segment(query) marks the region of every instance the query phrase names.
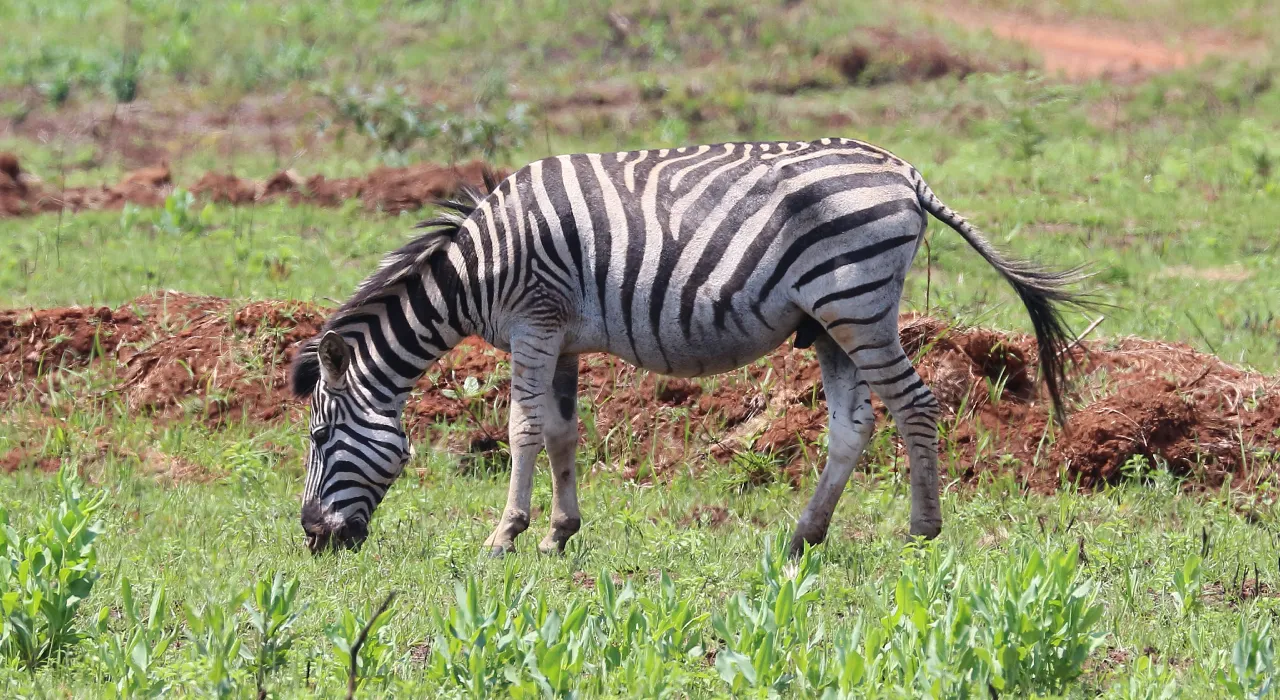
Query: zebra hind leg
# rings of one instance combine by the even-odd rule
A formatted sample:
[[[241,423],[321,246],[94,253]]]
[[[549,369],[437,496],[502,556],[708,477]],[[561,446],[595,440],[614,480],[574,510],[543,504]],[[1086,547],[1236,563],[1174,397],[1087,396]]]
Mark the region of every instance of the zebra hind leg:
[[[870,400],[870,392],[867,382],[860,377],[856,367],[842,348],[820,330],[814,344],[821,368],[829,418],[828,456],[814,493],[798,520],[790,551],[792,558],[803,554],[805,544],[815,545],[824,541],[835,509],[850,476],[873,431],[875,419]]]
[[[937,424],[941,413],[940,406],[929,388],[918,375],[900,344],[895,314],[872,333],[860,335],[866,338],[864,342],[846,346],[859,370],[888,409],[907,449],[909,461],[911,490],[910,535],[932,539],[940,535],[942,524],[938,480]]]
[[[553,414],[552,388],[562,334],[542,329],[513,329],[511,340],[511,401],[509,423],[509,443],[512,459],[512,471],[506,505],[499,523],[484,544],[494,556],[514,551],[514,540],[529,527],[533,479],[537,456],[544,445],[544,430]]]
[[[905,443],[909,457],[911,492],[910,534],[931,539],[940,534],[942,522],[938,488],[938,472],[937,423],[941,413],[939,404],[929,388],[918,375],[900,344],[897,325],[897,303],[876,318],[858,318],[858,307],[838,309],[828,307],[823,317],[828,333],[848,354],[871,389],[886,405]]]
[[[580,530],[581,518],[576,488],[576,465],[575,460],[579,429],[577,410],[577,393],[579,370],[577,355],[561,355],[557,362],[550,396],[550,403],[545,412],[544,439],[552,474],[552,501],[550,530],[538,546],[543,554],[562,553],[568,540]]]

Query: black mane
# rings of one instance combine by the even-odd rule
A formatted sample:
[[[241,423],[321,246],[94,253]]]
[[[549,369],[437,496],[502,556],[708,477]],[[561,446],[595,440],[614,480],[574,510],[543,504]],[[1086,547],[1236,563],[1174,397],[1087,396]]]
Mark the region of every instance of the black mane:
[[[359,307],[376,297],[411,273],[418,271],[431,262],[432,258],[454,240],[459,230],[481,201],[496,189],[499,181],[494,171],[487,167],[482,170],[483,190],[466,183],[461,184],[452,198],[433,201],[432,205],[441,210],[436,216],[418,223],[413,228],[426,230],[403,246],[384,257],[377,270],[360,284],[353,295],[335,312],[328,318],[318,334],[301,345],[291,367],[290,386],[292,393],[299,398],[305,398],[312,393],[319,379],[320,370],[316,349],[320,339],[346,312]]]

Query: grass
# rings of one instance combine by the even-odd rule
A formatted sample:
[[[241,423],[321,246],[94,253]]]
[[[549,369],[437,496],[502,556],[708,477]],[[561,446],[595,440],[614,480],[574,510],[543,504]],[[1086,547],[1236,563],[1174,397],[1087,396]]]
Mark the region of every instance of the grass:
[[[3,407],[0,455],[32,450],[84,475],[83,491],[102,496],[93,590],[72,621],[86,636],[31,672],[0,662],[0,687],[6,696],[146,694],[168,686],[221,697],[342,695],[359,632],[374,619],[358,661],[361,695],[465,695],[464,631],[489,627],[477,612],[499,608],[507,636],[476,657],[494,694],[657,695],[649,680],[666,678],[675,697],[751,695],[749,677],[803,697],[839,669],[865,668],[888,695],[921,696],[923,684],[987,694],[986,686],[1075,697],[1245,697],[1276,676],[1271,621],[1280,602],[1273,488],[1189,494],[1159,465],[1131,465],[1135,478],[1102,492],[1028,496],[1007,476],[946,490],[944,537],[923,549],[906,543],[908,501],[891,432],[880,430],[811,568],[762,563],[768,535],[786,536],[814,483],[762,478],[772,465],[767,456],[693,478],[710,465],[693,464],[659,485],[640,485],[594,454],[637,455],[636,473],[652,471],[630,435],[599,436],[586,424],[580,466],[585,527],[561,559],[532,553],[546,517],[536,518],[517,555],[499,563],[480,556],[480,545],[500,513],[507,475],[424,445],[381,509],[362,552],[314,558],[304,552],[298,521],[302,424],[206,426],[194,418],[154,422],[107,393],[115,376],[90,368],[47,395]],[[0,108],[5,118],[59,124],[136,99],[164,120],[184,113],[223,114],[234,106],[286,103],[288,148],[228,147],[223,135],[198,133],[171,163],[179,185],[215,169],[261,178],[282,167],[332,176],[359,175],[377,164],[441,159],[435,142],[418,138],[394,154],[361,134],[314,133],[336,114],[317,95],[323,88],[406,89],[406,101],[468,118],[527,104],[530,130],[496,157],[507,166],[554,154],[746,139],[854,136],[886,146],[918,166],[941,197],[1013,252],[1057,266],[1093,264],[1100,298],[1115,305],[1093,337],[1136,335],[1185,343],[1270,373],[1280,368],[1280,248],[1273,225],[1280,216],[1280,99],[1270,55],[1251,65],[1216,62],[1131,85],[1055,85],[1027,72],[868,86],[843,80],[823,61],[869,25],[942,36],[950,49],[1007,66],[1028,57],[1023,49],[941,26],[913,8],[821,0],[725,13],[714,0],[663,0],[623,16],[630,28],[619,37],[600,4],[576,1],[208,4],[58,0],[0,5]],[[0,307],[120,304],[159,288],[247,299],[341,300],[410,230],[418,214],[390,217],[352,204],[337,209],[184,205],[178,215],[142,209],[0,220]],[[1007,287],[952,233],[937,224],[906,289],[908,306],[980,325],[1027,330],[1024,313]],[[1068,585],[1042,593],[1053,608],[1077,593],[1103,610],[1091,626],[1077,620],[1084,658],[1045,660],[1046,676],[1011,674],[994,602],[1030,588],[1036,555]],[[997,2],[1005,10],[1217,27],[1253,39],[1274,34],[1261,2],[1041,3]],[[0,141],[48,184],[89,185],[117,180],[128,159],[86,134],[56,129],[43,139],[7,132]],[[14,538],[37,534],[62,497],[52,476],[25,468],[0,477],[0,501]],[[620,645],[628,632],[609,616],[631,604],[646,626],[679,619],[679,634]],[[632,96],[601,107],[563,107],[566,96],[613,91]],[[1065,637],[1025,642],[1026,659],[1068,645]],[[1039,619],[1031,597],[1015,605],[1018,623]],[[578,635],[560,651],[548,619]],[[551,487],[540,471],[534,505],[546,509]],[[399,593],[386,615],[373,614],[391,590]],[[635,653],[608,667],[610,647]],[[629,584],[636,602],[614,605]]]
[[[890,147],[922,170],[940,196],[1015,253],[1061,266],[1087,264],[1096,269],[1099,298],[1120,308],[1108,314],[1098,336],[1134,334],[1188,343],[1236,362],[1271,371],[1280,355],[1280,282],[1267,272],[1280,262],[1280,249],[1269,224],[1280,216],[1273,162],[1280,160],[1280,90],[1264,83],[1265,72],[1226,66],[1204,73],[1163,77],[1132,91],[1057,87],[1015,76],[977,76],[961,83],[836,92],[822,98],[834,113],[865,93],[884,105],[903,99],[915,118],[907,123],[873,123],[856,135]],[[272,206],[241,209],[214,206],[208,224],[187,232],[162,232],[158,213],[146,211],[0,220],[0,303],[16,306],[124,302],[149,289],[180,284],[184,290],[233,297],[314,299],[345,296],[385,252],[407,238],[414,215],[393,219],[365,214],[352,204],[340,210]],[[929,310],[1003,327],[1025,329],[1024,314],[1004,285],[958,237],[936,222],[930,241]],[[910,306],[926,307],[926,276],[920,259],[906,290]],[[755,134],[718,134],[718,138],[815,136],[830,132],[809,124],[792,131],[770,130]],[[1096,111],[1121,98],[1114,112],[1115,129],[1098,126]],[[674,145],[659,139],[645,143],[643,129],[616,147]],[[588,141],[562,145],[562,150],[609,148],[609,144]],[[956,128],[943,115],[969,113]],[[1179,299],[1177,304],[1150,305],[1152,299]]]
[[[411,654],[445,631],[433,615],[448,615],[456,583],[473,579],[486,597],[496,596],[506,575],[561,604],[597,601],[592,581],[605,572],[631,584],[640,597],[660,598],[663,573],[696,616],[724,614],[729,596],[750,591],[766,533],[785,533],[806,493],[773,487],[737,492],[682,478],[661,488],[639,488],[610,474],[587,475],[581,488],[586,525],[563,559],[532,554],[531,539],[513,559],[493,561],[481,556],[479,545],[498,512],[505,486],[503,477],[461,476],[455,457],[422,454],[380,510],[372,538],[361,553],[314,558],[301,546],[296,519],[299,438],[292,426],[269,429],[246,425],[213,432],[186,426],[186,440],[170,456],[195,461],[210,481],[165,483],[135,460],[72,447],[66,461],[84,470],[91,490],[105,494],[97,560],[102,576],[85,606],[119,606],[118,587],[125,577],[143,594],[163,586],[170,609],[227,604],[242,590],[278,573],[304,582],[297,603],[296,640],[268,687],[290,697],[300,690],[307,666],[330,692],[345,676],[320,675],[320,664],[334,655],[324,631],[349,611],[366,611],[393,589],[401,593],[386,624],[395,680],[377,692],[437,689],[424,662]],[[1095,631],[1106,634],[1103,653],[1096,654],[1067,695],[1087,696],[1124,679],[1144,654],[1174,667],[1188,698],[1219,693],[1215,672],[1225,665],[1241,619],[1261,621],[1276,612],[1275,586],[1280,586],[1270,519],[1251,523],[1239,515],[1229,493],[1198,499],[1181,497],[1171,477],[1154,486],[1126,485],[1095,496],[1066,491],[1052,497],[1029,497],[998,483],[943,499],[949,529],[936,548],[975,581],[994,581],[1009,569],[1011,556],[1028,547],[1041,552],[1080,552],[1079,575],[1097,584],[1097,600],[1106,612]],[[821,553],[822,567],[811,614],[834,640],[861,620],[879,620],[901,605],[891,592],[905,565],[918,560],[904,550],[907,504],[904,485],[892,477],[866,480],[850,491]],[[61,663],[7,676],[11,688],[91,695],[103,679],[88,654],[73,652]],[[6,478],[5,502],[14,530],[27,531],[58,498],[56,483],[42,474],[20,472]],[[700,657],[675,663],[682,692],[698,696],[726,692],[714,666]],[[706,504],[724,506],[731,515],[722,526],[682,527],[681,517]],[[173,682],[193,673],[178,650],[160,657],[154,675]],[[122,417],[111,428],[128,442],[154,440],[155,425]],[[1184,571],[1204,551],[1196,584],[1201,604],[1188,610]],[[707,650],[722,647],[707,619],[692,630]],[[1258,598],[1242,579],[1257,566],[1266,594]],[[540,474],[534,504],[546,508],[549,486]]]
[[[134,55],[143,93],[176,87],[216,99],[285,88],[322,77],[347,82],[401,80],[421,75],[416,88],[453,87],[459,77],[500,84],[528,71],[541,71],[540,79],[563,88],[582,76],[605,77],[615,67],[706,65],[708,56],[725,54],[735,60],[767,56],[812,55],[830,41],[872,21],[890,2],[852,9],[830,0],[799,8],[737,9],[707,0],[666,0],[642,11],[623,13],[630,21],[626,34],[619,37],[606,21],[610,8],[585,0],[506,1],[494,3],[347,2],[331,12],[317,4],[258,3],[218,9],[193,3],[92,3],[69,0],[49,4],[20,0],[2,10],[11,38],[0,58],[0,73],[9,84],[38,86],[49,96],[60,79],[72,83],[71,89],[114,93],[112,80]],[[521,46],[521,51],[492,51],[493,46]],[[83,41],[51,42],[52,36]]]

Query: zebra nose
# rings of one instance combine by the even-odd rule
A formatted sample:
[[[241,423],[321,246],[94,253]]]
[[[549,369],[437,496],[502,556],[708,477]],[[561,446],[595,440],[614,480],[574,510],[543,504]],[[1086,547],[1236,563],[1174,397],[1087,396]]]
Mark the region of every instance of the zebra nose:
[[[363,522],[358,521],[350,523],[345,523],[331,530],[314,532],[308,532],[306,536],[307,546],[312,553],[317,555],[330,550],[337,551],[348,549],[358,550],[367,538],[367,528]]]
[[[301,516],[301,521],[308,549],[315,555],[330,550],[357,549],[367,537],[367,524],[363,521],[342,519],[329,512],[317,502],[311,501],[304,505]]]
[[[318,554],[328,549],[330,540],[328,535],[324,534],[320,534],[306,533],[306,543],[309,550],[314,554]]]
[[[316,501],[309,501],[304,504],[301,513],[301,524],[304,531],[307,547],[313,554],[317,554],[329,548],[332,540],[332,534],[331,519],[327,515],[324,508]]]

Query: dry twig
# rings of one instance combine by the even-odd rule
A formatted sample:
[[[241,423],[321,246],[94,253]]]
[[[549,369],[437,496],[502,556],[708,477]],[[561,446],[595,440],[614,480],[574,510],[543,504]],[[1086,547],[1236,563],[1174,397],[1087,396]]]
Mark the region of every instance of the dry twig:
[[[376,620],[385,612],[397,594],[393,589],[387,596],[367,622],[361,631],[351,649],[350,656],[350,664],[347,693],[347,700],[354,700],[358,679],[358,663],[359,653]]]

